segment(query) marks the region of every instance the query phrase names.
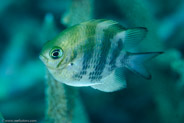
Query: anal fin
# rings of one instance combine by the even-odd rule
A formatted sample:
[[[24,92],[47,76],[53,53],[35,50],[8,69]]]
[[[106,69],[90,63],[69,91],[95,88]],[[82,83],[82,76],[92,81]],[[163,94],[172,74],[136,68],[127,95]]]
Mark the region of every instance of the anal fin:
[[[112,73],[108,76],[101,80],[102,81],[101,83],[103,84],[99,84],[91,86],[92,88],[97,89],[104,92],[112,92],[117,91],[121,89],[126,88],[126,83],[123,72],[122,71],[120,67],[119,69],[117,69]]]

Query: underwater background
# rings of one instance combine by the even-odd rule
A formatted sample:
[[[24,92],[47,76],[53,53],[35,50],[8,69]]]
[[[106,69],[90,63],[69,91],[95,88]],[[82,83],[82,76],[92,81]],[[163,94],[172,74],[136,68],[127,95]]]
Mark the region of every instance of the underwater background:
[[[57,36],[61,31],[71,26],[90,19],[109,19],[117,21],[126,28],[141,27],[145,27],[149,30],[146,38],[133,52],[164,51],[164,54],[160,55],[147,63],[146,66],[152,75],[152,80],[146,80],[130,72],[127,75],[127,88],[113,93],[107,93],[96,90],[89,87],[84,87],[78,88],[81,102],[85,112],[86,122],[93,123],[184,123],[184,60],[183,56],[184,52],[184,0],[96,0],[10,0],[1,0],[0,3],[0,87],[0,119],[11,120],[35,120],[35,122],[44,122],[44,117],[47,106],[46,90],[48,78],[46,68],[39,58],[39,54],[43,44]],[[83,123],[82,119],[74,122]]]

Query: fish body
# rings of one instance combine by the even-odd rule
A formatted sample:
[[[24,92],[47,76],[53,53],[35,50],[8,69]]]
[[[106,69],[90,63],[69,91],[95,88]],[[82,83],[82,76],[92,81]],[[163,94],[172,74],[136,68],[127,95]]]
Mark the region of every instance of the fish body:
[[[62,32],[54,39],[46,43],[43,48],[40,55],[41,60],[44,62],[52,76],[58,81],[66,84],[72,86],[90,86],[96,89],[107,92],[112,92],[126,87],[126,82],[124,76],[124,69],[127,68],[132,71],[148,79],[151,77],[144,67],[143,62],[151,58],[160,54],[162,52],[138,53],[132,53],[128,52],[131,48],[135,48],[139,43],[146,36],[147,30],[146,28],[140,27],[130,29],[126,29],[116,22],[111,20],[101,20],[93,20],[76,25],[67,29]]]

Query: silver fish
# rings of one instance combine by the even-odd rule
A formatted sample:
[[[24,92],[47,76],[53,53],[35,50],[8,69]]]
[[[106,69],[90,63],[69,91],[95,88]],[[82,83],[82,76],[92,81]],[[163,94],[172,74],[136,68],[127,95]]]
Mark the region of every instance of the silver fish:
[[[162,52],[133,53],[127,52],[131,49],[134,48],[143,40],[147,33],[147,29],[143,27],[139,27],[128,29],[125,28],[116,22],[111,20],[101,20],[93,20],[76,25],[67,29],[62,32],[54,39],[46,43],[43,48],[40,54],[41,59],[47,67],[52,76],[58,81],[66,84],[72,86],[90,86],[93,88],[106,92],[111,92],[119,90],[126,87],[126,82],[123,71],[126,68],[137,74],[138,74],[147,79],[151,79],[151,76],[144,67],[144,62],[162,53]]]

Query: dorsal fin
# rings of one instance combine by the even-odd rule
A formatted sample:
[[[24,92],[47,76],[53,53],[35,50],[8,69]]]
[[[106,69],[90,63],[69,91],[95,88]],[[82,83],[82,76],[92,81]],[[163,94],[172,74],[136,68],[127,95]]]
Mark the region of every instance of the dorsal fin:
[[[135,46],[136,48],[138,44],[143,40],[147,33],[147,29],[143,27],[138,27],[134,28],[125,30],[122,31],[117,33],[113,39],[113,40],[117,40],[116,41],[121,39],[124,45],[125,50],[128,51],[135,48]]]
[[[147,33],[148,32],[146,28],[142,27],[135,27],[137,28],[127,29],[125,32],[124,38],[123,40],[125,48],[127,51],[132,49],[136,47],[137,47],[137,46],[145,37]]]

